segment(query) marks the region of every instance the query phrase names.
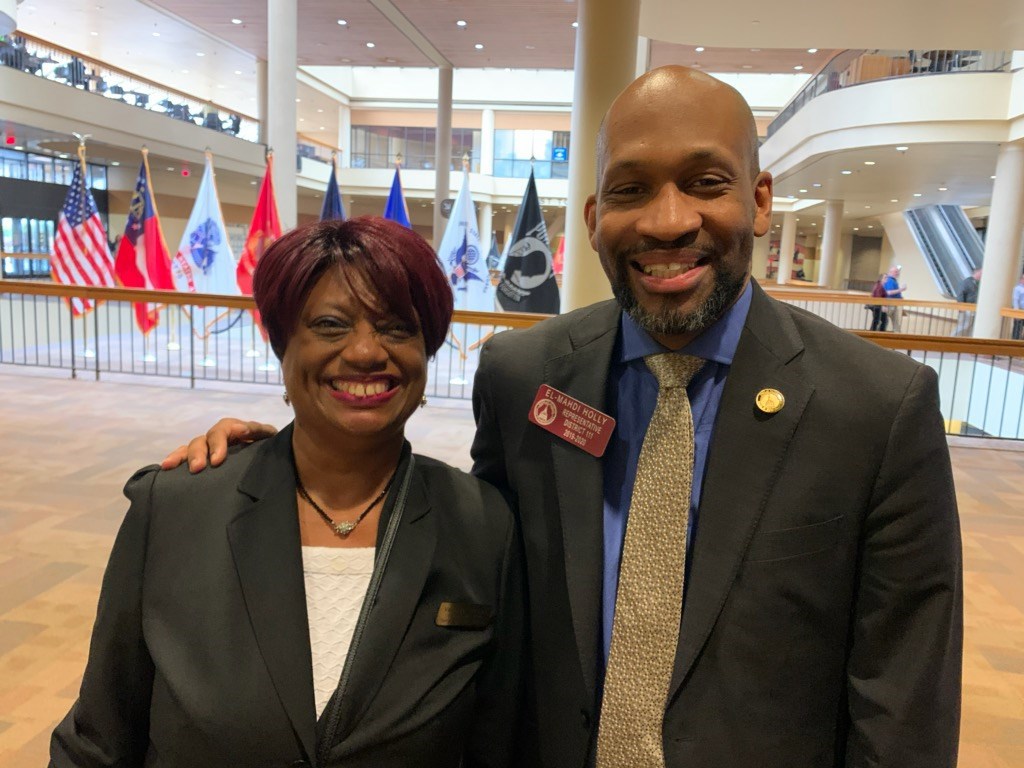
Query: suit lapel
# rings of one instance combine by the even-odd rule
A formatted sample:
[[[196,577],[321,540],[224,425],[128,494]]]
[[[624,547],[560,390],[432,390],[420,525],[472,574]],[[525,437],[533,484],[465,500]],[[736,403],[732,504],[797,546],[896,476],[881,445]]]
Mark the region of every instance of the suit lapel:
[[[700,516],[669,699],[674,699],[710,634],[738,572],[743,557],[774,484],[789,445],[814,388],[786,365],[804,349],[793,322],[755,284],[752,302],[719,407],[700,504]],[[755,395],[763,388],[777,388],[785,397],[784,408],[773,415],[764,414],[755,407]]]
[[[307,618],[291,444],[292,430],[290,426],[265,444],[253,449],[259,451],[237,488],[252,500],[227,526],[227,534],[245,603],[260,652],[281,702],[308,760],[315,755],[315,705],[312,677],[312,665]]]
[[[565,441],[552,436],[550,441],[562,528],[564,561],[574,629],[583,677],[591,695],[595,694],[602,589],[603,515],[603,484],[602,461]],[[599,410],[605,411],[606,382],[617,333],[620,311],[615,301],[596,305],[595,311],[580,320],[570,332],[572,352],[547,360],[543,382]]]
[[[414,469],[403,511],[396,507],[381,519],[401,513],[399,525],[384,571],[375,603],[369,607],[363,633],[355,652],[350,674],[341,699],[335,743],[342,741],[352,732],[376,695],[404,638],[416,610],[433,561],[437,534],[434,519],[430,514],[430,500],[421,474]]]

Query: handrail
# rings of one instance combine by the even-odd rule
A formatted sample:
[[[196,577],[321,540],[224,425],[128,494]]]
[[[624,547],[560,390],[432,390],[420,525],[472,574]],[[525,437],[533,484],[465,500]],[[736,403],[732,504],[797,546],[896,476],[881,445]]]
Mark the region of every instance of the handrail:
[[[857,330],[852,332],[885,348],[897,350],[932,351],[966,354],[986,355],[1000,357],[1024,357],[1024,341],[1017,341],[1001,339],[981,339],[957,337],[940,337],[912,334],[896,334],[885,332]]]
[[[134,72],[128,71],[92,57],[86,56],[79,52],[17,30],[10,35],[20,37],[37,45],[44,46],[69,56],[78,58],[85,62],[96,65],[106,70],[145,84],[157,89],[179,96],[187,101],[201,101],[214,107],[219,111],[231,114],[235,114],[244,119],[255,121],[259,119],[237,109],[228,107],[208,99],[201,99],[196,96],[144,77]]]
[[[7,293],[49,296],[86,298],[101,301],[114,301],[140,303],[157,303],[180,306],[215,306],[230,309],[242,309],[253,310],[256,306],[252,296],[233,296],[214,294],[132,289],[120,287],[100,287],[80,286],[7,279],[0,281],[0,295]],[[487,312],[464,310],[455,310],[452,322],[515,328],[529,327],[552,316],[539,314],[512,312]]]

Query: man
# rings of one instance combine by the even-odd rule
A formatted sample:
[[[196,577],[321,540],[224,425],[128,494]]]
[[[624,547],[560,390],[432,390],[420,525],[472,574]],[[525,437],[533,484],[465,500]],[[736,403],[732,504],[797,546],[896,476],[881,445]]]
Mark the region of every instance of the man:
[[[585,203],[587,230],[617,297],[520,331],[499,334],[484,348],[473,394],[478,429],[472,450],[475,473],[502,489],[518,509],[525,552],[530,606],[529,703],[522,736],[523,764],[557,768],[866,767],[933,768],[956,765],[962,631],[959,527],[934,371],[767,297],[749,278],[753,239],[770,229],[772,179],[758,168],[756,131],[750,110],[736,91],[692,69],[664,66],[638,79],[611,105],[598,140],[598,190]],[[682,476],[692,484],[686,495],[664,494],[662,509],[683,507],[683,523],[661,537],[685,549],[685,578],[649,584],[647,593],[676,593],[678,621],[669,642],[653,642],[665,627],[615,623],[649,597],[634,576],[661,569],[661,542],[647,540],[657,558],[631,548],[635,515],[648,526],[647,506],[635,503]],[[681,384],[659,385],[649,369],[677,350],[704,363],[686,388],[693,436],[673,433],[652,465],[643,445],[670,412],[656,404]],[[597,457],[541,427],[553,411],[533,408],[535,396],[572,403],[595,424],[606,414],[618,420],[609,446]],[[623,648],[668,669],[657,690],[621,679],[621,669],[647,674],[623,658]],[[673,439],[692,448],[692,478],[689,461],[657,461],[674,453]],[[228,429],[222,424],[210,434],[214,458],[222,458]],[[206,442],[200,438],[189,453],[194,467],[204,463]]]
[[[1018,310],[1024,311],[1024,275],[1022,275],[1017,286],[1015,286],[1012,292],[1012,308]],[[1016,340],[1020,340],[1024,339],[1024,319],[1013,319],[1012,337]]]
[[[965,278],[961,284],[957,296],[957,301],[974,305],[977,303],[980,281],[982,274],[982,269],[978,268]],[[957,324],[952,336],[970,336],[972,331],[976,312],[970,309],[960,312]]]
[[[899,279],[901,272],[901,265],[893,265],[888,271],[885,280],[883,284],[885,289],[887,298],[896,299],[903,299],[902,292],[906,290],[907,286],[899,283]],[[895,333],[901,333],[901,322],[902,308],[898,306],[890,306],[886,308],[892,330]]]

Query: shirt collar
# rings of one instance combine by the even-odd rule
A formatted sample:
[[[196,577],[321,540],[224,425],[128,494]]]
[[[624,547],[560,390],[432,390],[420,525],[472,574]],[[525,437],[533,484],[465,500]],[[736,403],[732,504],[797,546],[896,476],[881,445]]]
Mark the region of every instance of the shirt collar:
[[[731,365],[749,309],[752,297],[752,288],[749,281],[740,296],[714,323],[678,352],[723,364]],[[617,362],[626,363],[649,355],[667,352],[665,347],[655,340],[623,311],[620,320],[620,346]]]

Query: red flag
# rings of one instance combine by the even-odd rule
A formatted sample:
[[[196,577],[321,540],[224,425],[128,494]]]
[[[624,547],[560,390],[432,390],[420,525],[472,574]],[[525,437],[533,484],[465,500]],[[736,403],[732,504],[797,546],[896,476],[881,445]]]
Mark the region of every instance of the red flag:
[[[115,272],[124,287],[151,290],[175,290],[171,269],[171,257],[161,229],[158,214],[152,192],[147,155],[143,149],[143,159],[129,211],[125,232],[119,244],[115,260]],[[137,323],[144,334],[148,334],[159,322],[159,306],[151,303],[135,303],[133,306]]]
[[[79,147],[79,164],[76,164],[66,200],[60,213],[53,244],[50,263],[52,277],[55,282],[65,284],[95,286],[116,286],[106,234],[94,200],[84,181],[84,147]],[[67,300],[73,314],[78,317],[94,308],[95,302],[91,299],[75,297]]]
[[[564,266],[565,244],[565,236],[563,235],[560,239],[558,247],[552,259],[552,271],[556,274],[562,274]]]
[[[265,174],[260,187],[258,199],[246,241],[236,271],[238,286],[244,295],[252,295],[253,275],[257,263],[268,246],[282,234],[272,183],[272,156],[268,156]]]

